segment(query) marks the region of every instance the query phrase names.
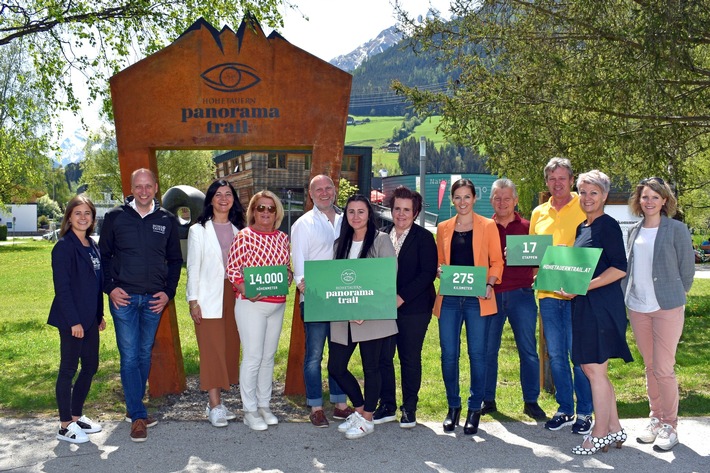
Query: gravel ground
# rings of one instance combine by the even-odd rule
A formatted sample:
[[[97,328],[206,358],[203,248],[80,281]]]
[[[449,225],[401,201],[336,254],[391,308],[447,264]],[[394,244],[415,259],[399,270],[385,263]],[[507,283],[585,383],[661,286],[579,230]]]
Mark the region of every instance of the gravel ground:
[[[157,414],[159,418],[167,420],[206,420],[205,409],[208,398],[207,393],[199,390],[199,375],[187,377],[187,390],[181,394],[166,395],[164,399],[152,401],[160,404],[157,408]],[[308,418],[309,410],[303,405],[299,405],[293,400],[283,396],[284,384],[280,382],[274,382],[271,409],[281,422],[309,422]],[[238,386],[233,385],[230,391],[221,393],[223,404],[237,415],[238,419],[242,419],[242,406]]]

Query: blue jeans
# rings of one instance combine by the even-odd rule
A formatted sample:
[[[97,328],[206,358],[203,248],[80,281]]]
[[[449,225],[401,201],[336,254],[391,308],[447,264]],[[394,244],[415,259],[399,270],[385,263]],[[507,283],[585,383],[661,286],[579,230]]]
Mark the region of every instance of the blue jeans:
[[[520,288],[496,294],[498,313],[490,317],[490,323],[487,348],[487,364],[484,401],[495,401],[498,367],[498,357],[504,325],[507,317],[513,332],[519,357],[520,383],[522,387],[523,401],[532,403],[537,401],[540,393],[539,370],[539,358],[537,352],[536,328],[537,320],[537,307],[535,303],[534,291],[530,288]]]
[[[486,355],[487,339],[490,317],[484,317],[480,315],[480,305],[478,299],[473,297],[444,296],[439,317],[439,327],[442,373],[446,391],[448,406],[452,408],[460,408],[461,404],[459,375],[460,339],[463,324],[466,324],[467,345],[470,367],[470,394],[468,400],[468,409],[477,410],[481,409],[484,391],[486,366]]]
[[[130,294],[130,301],[127,306],[116,308],[113,303],[109,301],[110,311],[114,321],[117,344],[120,356],[120,373],[128,415],[134,420],[147,418],[147,412],[143,403],[143,399],[150,370],[152,349],[161,315],[153,312],[148,305],[153,298],[151,294]]]
[[[550,362],[550,368],[555,387],[555,397],[559,406],[558,411],[565,414],[571,415],[575,413],[574,404],[574,396],[576,393],[577,403],[576,414],[581,415],[591,415],[593,411],[591,388],[589,381],[579,365],[574,365],[570,371],[572,336],[571,309],[571,301],[552,298],[543,298],[538,301],[543,325],[543,330]]]
[[[330,322],[304,322],[305,336],[304,379],[306,390],[306,401],[308,406],[313,407],[321,407],[323,404],[322,389],[322,370],[321,366],[324,348],[326,341],[329,337]],[[337,403],[343,403],[347,401],[347,397],[335,380],[329,375],[330,402],[334,404]],[[302,317],[304,316],[304,303],[301,301],[300,306]]]

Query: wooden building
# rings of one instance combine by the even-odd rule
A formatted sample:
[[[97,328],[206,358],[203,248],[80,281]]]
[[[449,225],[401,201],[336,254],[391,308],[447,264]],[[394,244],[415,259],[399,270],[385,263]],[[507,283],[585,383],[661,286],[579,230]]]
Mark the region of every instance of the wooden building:
[[[216,177],[225,179],[232,183],[236,190],[240,201],[246,206],[253,194],[263,189],[268,189],[284,199],[291,190],[293,200],[304,201],[312,170],[312,155],[309,150],[231,150],[215,157]],[[369,195],[372,170],[372,147],[345,146],[339,176],[348,180],[351,185],[357,186],[359,194]]]

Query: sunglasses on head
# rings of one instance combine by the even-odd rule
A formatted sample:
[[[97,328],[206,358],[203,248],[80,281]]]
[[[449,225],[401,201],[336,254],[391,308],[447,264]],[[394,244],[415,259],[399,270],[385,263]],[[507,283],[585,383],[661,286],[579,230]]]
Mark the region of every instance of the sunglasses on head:
[[[270,213],[276,213],[276,208],[275,206],[267,205],[269,206],[263,205],[259,205],[255,207],[256,211],[261,213],[262,212],[267,211]]]
[[[640,185],[645,185],[652,181],[654,181],[663,186],[665,185],[665,181],[661,178],[657,177],[649,177],[651,178],[643,179],[644,180],[640,181]]]

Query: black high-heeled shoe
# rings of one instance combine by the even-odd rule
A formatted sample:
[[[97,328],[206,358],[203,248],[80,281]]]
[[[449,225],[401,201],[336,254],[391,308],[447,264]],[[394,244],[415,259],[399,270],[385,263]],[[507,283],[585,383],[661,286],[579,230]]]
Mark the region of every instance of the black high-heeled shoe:
[[[472,435],[477,433],[481,415],[482,411],[480,409],[475,411],[469,410],[467,415],[466,422],[464,428],[464,435]]]
[[[443,423],[443,430],[446,432],[450,432],[454,431],[455,427],[458,425],[461,411],[461,407],[457,408],[449,408],[447,415]]]

